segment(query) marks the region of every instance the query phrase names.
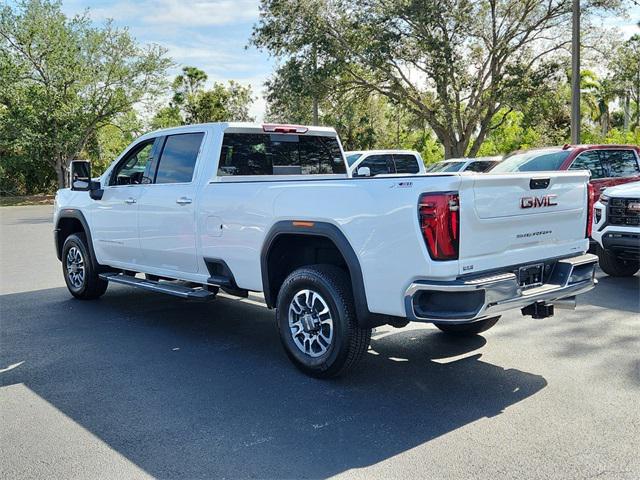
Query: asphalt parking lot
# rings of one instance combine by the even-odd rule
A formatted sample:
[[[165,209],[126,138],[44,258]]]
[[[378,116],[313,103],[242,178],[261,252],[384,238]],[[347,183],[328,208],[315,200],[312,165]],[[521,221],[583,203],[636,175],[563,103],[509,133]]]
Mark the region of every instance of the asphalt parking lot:
[[[553,319],[533,320],[509,312],[495,328],[473,339],[452,341],[429,325],[411,324],[403,329],[384,328],[376,330],[371,349],[357,371],[336,381],[320,381],[307,378],[291,367],[280,346],[272,314],[255,297],[250,301],[220,298],[208,303],[190,302],[115,285],[97,302],[74,301],[66,290],[52,244],[51,207],[1,207],[0,394],[0,477],[5,478],[325,478],[571,478],[640,479],[640,276],[619,280],[600,274],[598,288],[580,298],[577,311],[559,311]]]

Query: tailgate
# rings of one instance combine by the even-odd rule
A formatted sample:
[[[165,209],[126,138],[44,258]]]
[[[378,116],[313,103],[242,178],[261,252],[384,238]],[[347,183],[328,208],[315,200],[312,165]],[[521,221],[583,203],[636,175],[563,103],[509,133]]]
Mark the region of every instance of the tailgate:
[[[459,267],[461,275],[507,266],[525,264],[587,251],[588,241],[585,237],[587,217],[587,193],[588,171],[570,171],[566,172],[543,172],[504,174],[463,175],[460,187],[460,242]]]

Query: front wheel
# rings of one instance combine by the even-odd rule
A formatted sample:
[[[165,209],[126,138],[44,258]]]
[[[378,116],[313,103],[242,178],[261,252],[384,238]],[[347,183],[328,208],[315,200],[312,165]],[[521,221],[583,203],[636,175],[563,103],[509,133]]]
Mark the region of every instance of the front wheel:
[[[599,264],[601,269],[610,276],[617,277],[626,277],[635,275],[640,268],[640,261],[636,260],[624,260],[617,257],[604,249],[599,244],[597,247],[597,253],[599,260]]]
[[[76,298],[85,300],[98,298],[104,294],[108,286],[108,282],[100,278],[91,259],[86,237],[83,233],[76,233],[67,237],[63,245],[62,254],[62,263],[64,278],[69,291]]]
[[[289,359],[303,372],[313,377],[324,378],[337,376],[354,367],[367,351],[371,336],[371,329],[360,328],[357,323],[351,287],[347,274],[339,268],[331,265],[315,265],[297,269],[288,276],[279,291],[276,310],[277,324],[282,344]]]
[[[444,333],[455,336],[473,336],[488,330],[496,324],[500,318],[500,316],[477,321],[472,323],[462,324],[457,324],[435,323],[434,325]]]

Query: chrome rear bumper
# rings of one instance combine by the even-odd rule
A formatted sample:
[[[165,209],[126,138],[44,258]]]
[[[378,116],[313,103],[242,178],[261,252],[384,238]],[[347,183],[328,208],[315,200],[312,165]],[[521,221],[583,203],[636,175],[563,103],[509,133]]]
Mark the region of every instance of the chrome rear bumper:
[[[445,323],[468,323],[496,315],[507,310],[522,308],[540,302],[551,303],[584,293],[592,289],[596,283],[595,277],[596,255],[585,254],[578,256],[559,260],[555,263],[545,282],[540,286],[524,288],[519,285],[517,275],[511,271],[473,278],[462,278],[454,281],[444,282],[416,281],[409,286],[405,293],[405,306],[408,320],[415,321]]]

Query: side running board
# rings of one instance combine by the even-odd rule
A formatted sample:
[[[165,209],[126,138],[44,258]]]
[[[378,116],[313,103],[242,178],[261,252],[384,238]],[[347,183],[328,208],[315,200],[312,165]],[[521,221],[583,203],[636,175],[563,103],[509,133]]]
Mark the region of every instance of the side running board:
[[[141,288],[147,290],[163,293],[189,299],[206,299],[215,297],[215,293],[204,289],[201,287],[193,288],[183,285],[137,278],[130,275],[119,273],[103,273],[99,275],[101,279],[111,282]]]

